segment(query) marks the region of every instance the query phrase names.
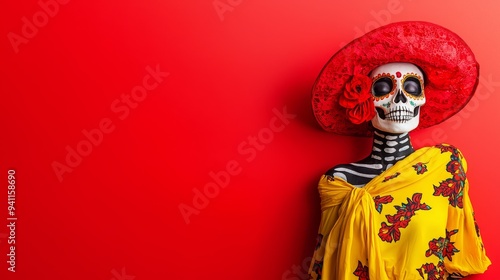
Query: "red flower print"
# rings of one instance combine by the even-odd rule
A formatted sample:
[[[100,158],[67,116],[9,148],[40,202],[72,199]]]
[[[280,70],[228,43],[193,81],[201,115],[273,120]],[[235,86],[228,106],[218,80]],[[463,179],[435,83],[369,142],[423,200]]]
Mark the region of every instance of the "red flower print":
[[[426,273],[428,276],[427,280],[428,279],[438,279],[434,277],[436,276],[437,270],[436,266],[432,263],[427,263],[423,265],[422,266],[422,267],[418,269],[417,269],[419,273],[422,278],[426,278],[424,276]]]
[[[451,201],[451,197],[450,197],[449,201],[450,199],[450,204],[453,206],[455,206],[459,208],[463,208],[463,196],[460,196],[456,198],[456,200]]]
[[[387,220],[388,224],[386,222],[382,222],[379,231],[379,236],[382,240],[390,243],[394,240],[395,242],[399,240],[401,235],[400,228],[406,228],[417,210],[430,210],[431,207],[421,202],[422,194],[420,193],[416,193],[411,197],[413,199],[407,198],[407,203],[400,206],[394,206],[397,211],[397,213],[393,215],[386,215]]]
[[[455,173],[460,170],[461,170],[462,167],[459,161],[457,160],[451,160],[447,165],[447,166],[446,170],[451,173]]]
[[[429,250],[426,251],[426,257],[429,257],[439,250],[440,246],[437,241],[438,240],[433,239],[433,240],[429,242]]]
[[[459,250],[452,244],[455,242],[449,242],[443,250],[443,257],[445,257],[449,260],[451,261],[453,255],[457,252],[459,252]]]
[[[381,197],[378,194],[374,199],[375,203],[375,207],[378,212],[381,213],[383,204],[385,204],[389,203],[393,201],[393,197],[390,195],[385,196]]]
[[[466,175],[464,171],[460,161],[458,160],[451,160],[447,165],[447,171],[451,173],[453,175],[453,179],[457,181],[463,181],[466,179]]]
[[[403,214],[404,212],[406,217],[410,217],[414,215],[416,210],[431,210],[430,206],[426,205],[425,203],[421,203],[422,194],[420,193],[417,193],[413,194],[412,199],[407,198],[407,204],[402,204],[402,206],[395,206],[396,210],[398,210],[398,213],[402,212]]]
[[[394,239],[394,241],[398,241],[400,238],[401,233],[399,229],[400,225],[393,225],[389,226],[384,222],[382,222],[381,227],[379,231],[379,236],[382,240],[391,243]]]
[[[438,187],[434,186],[434,189],[435,191],[433,195],[437,196],[441,195],[447,197],[451,195],[456,187],[455,186],[457,182],[455,180],[451,179],[447,179],[447,180],[441,182],[439,186]]]
[[[429,248],[425,254],[427,258],[433,255],[437,256],[439,260],[437,267],[433,264],[426,263],[419,268],[417,270],[422,278],[425,279],[425,275],[427,275],[427,279],[445,279],[446,269],[444,265],[444,261],[446,257],[450,261],[452,261],[452,256],[459,251],[450,240],[452,236],[458,233],[458,228],[450,231],[446,230],[445,237],[439,237],[438,239],[434,239],[429,242]],[[454,273],[453,275],[462,276],[459,274]]]
[[[411,212],[405,212],[401,211],[394,215],[386,215],[387,221],[395,226],[400,228],[404,228],[407,227],[408,224],[412,215],[411,216]]]
[[[440,148],[441,152],[441,153],[448,152],[452,152],[453,150],[453,146],[449,145],[445,145],[441,144],[440,145],[436,145],[437,148]]]
[[[453,177],[445,180],[441,182],[439,186],[434,186],[434,190],[435,190],[433,195],[438,196],[448,197],[449,203],[454,207],[463,208],[463,191],[465,184],[465,173],[461,171],[461,167],[456,174],[452,173]],[[455,165],[453,164],[451,166]]]
[[[396,172],[395,174],[388,176],[386,176],[382,182],[386,182],[397,177],[401,174],[400,172]]]
[[[465,172],[461,171],[463,172],[458,172],[454,174],[453,175],[452,179],[456,181],[460,181],[462,182],[466,180],[466,176]]]
[[[446,238],[449,239],[450,239],[451,236],[455,235],[458,231],[458,229],[453,229],[455,230],[447,231],[446,229]]]
[[[439,237],[438,239],[434,239],[429,242],[429,248],[426,252],[425,256],[429,257],[433,255],[437,256],[440,260],[440,261],[444,261],[444,258],[448,258],[448,260],[452,261],[452,256],[459,251],[454,245],[454,242],[450,241],[451,236],[455,235],[458,231],[458,228],[450,231],[446,230],[446,237]]]
[[[464,208],[463,207],[463,182],[459,181],[456,181],[450,178],[442,182],[441,183],[439,187],[434,186],[435,191],[433,195],[438,196],[440,195],[444,197],[448,197],[449,203],[454,207]]]
[[[412,166],[415,170],[417,173],[417,175],[419,175],[423,174],[428,171],[427,168],[426,164],[421,162],[420,162],[416,163],[416,164]]]
[[[425,279],[425,274],[427,274],[427,279],[430,280],[437,280],[444,279],[445,272],[444,263],[440,262],[439,262],[437,267],[432,263],[427,263],[421,266],[421,268],[417,269],[417,270],[422,278]]]
[[[358,265],[356,269],[353,274],[359,277],[359,280],[369,280],[369,271],[367,266],[363,266],[363,264],[358,259]]]
[[[475,218],[475,213],[473,212],[472,214],[474,222],[476,233],[479,238],[480,236],[480,230],[477,222]]]
[[[440,261],[439,263],[438,261],[438,267],[437,265],[438,271],[438,273],[440,277],[439,279],[444,279],[446,268],[445,267],[444,262]]]
[[[449,152],[453,154],[451,155],[457,158],[461,158],[462,157],[460,153],[457,148],[451,145],[446,145],[440,144],[435,146],[441,150],[441,153]]]
[[[352,123],[359,124],[371,120],[375,115],[375,109],[371,92],[372,79],[365,75],[361,75],[357,74],[352,77],[350,81],[346,84],[342,95],[340,95],[339,104],[346,109],[347,116]]]

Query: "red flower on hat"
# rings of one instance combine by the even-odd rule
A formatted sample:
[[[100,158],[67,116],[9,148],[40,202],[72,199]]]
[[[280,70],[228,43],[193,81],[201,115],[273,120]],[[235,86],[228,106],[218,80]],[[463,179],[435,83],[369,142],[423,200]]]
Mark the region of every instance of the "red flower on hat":
[[[371,90],[372,79],[365,75],[361,75],[357,74],[352,77],[350,81],[346,83],[344,90],[339,99],[339,104],[346,109],[347,116],[350,121],[355,124],[359,124],[371,120],[375,116],[375,112]]]

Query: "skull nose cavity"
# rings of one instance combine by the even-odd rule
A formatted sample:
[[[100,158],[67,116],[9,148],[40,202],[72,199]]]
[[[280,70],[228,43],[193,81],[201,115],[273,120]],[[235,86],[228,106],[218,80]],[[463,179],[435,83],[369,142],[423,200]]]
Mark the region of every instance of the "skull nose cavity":
[[[403,93],[401,89],[400,88],[397,92],[397,93],[394,100],[395,103],[399,103],[400,102],[405,103],[407,102],[407,98],[406,97]]]

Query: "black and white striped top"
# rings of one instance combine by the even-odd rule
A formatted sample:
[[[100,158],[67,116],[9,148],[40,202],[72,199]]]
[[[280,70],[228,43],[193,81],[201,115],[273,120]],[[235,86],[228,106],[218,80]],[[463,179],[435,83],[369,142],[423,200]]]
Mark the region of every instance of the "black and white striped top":
[[[410,138],[408,133],[398,134],[392,134],[378,130],[375,130],[373,139],[372,152],[368,157],[358,162],[347,164],[341,164],[334,167],[325,173],[328,175],[339,177],[345,180],[349,183],[357,187],[362,187],[375,177],[392,166],[398,161],[413,153],[414,150],[411,144]]]

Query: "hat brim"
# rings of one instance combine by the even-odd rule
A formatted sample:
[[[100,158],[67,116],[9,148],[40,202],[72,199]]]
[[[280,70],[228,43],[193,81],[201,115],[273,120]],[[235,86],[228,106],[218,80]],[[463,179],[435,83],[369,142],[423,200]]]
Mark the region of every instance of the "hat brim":
[[[315,117],[322,128],[326,131],[344,135],[361,136],[369,136],[373,133],[369,122],[356,125],[349,121],[343,108],[339,104],[338,99],[343,90],[346,83],[355,74],[369,75],[371,70],[381,65],[392,62],[405,62],[414,64],[421,68],[425,77],[425,88],[426,104],[420,108],[420,122],[417,129],[423,129],[442,122],[460,111],[472,97],[477,86],[479,75],[479,66],[472,51],[468,46],[458,35],[447,29],[435,24],[419,21],[408,21],[389,24],[376,29],[352,41],[332,56],[320,73],[312,89],[312,104]]]

